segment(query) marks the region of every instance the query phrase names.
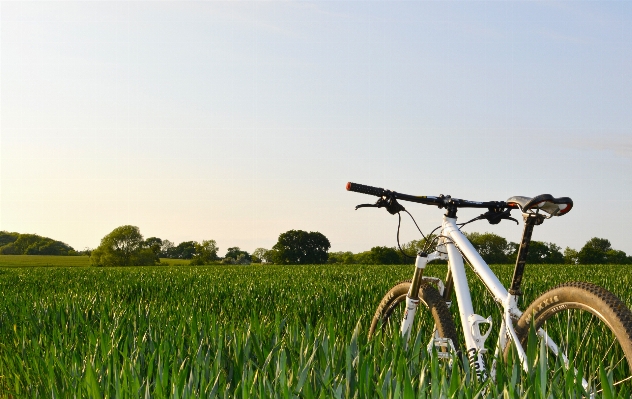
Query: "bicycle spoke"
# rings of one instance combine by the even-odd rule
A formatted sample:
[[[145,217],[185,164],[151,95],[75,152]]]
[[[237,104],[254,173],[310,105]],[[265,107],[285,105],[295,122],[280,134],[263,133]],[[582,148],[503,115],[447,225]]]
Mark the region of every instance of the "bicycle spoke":
[[[605,361],[606,357],[617,341],[616,337],[615,335],[612,341],[612,342],[606,351],[603,358],[601,359],[601,363],[603,363]],[[617,365],[621,362],[622,358],[617,364]],[[616,365],[615,366],[612,368],[616,368]]]
[[[613,387],[614,386],[618,385],[624,382],[632,379],[632,376],[630,376],[622,380],[615,383],[613,383]]]
[[[602,381],[599,375],[599,365],[603,364],[608,374],[614,377],[614,386],[618,386],[632,380],[632,376],[628,376],[628,370],[627,360],[620,347],[618,339],[606,325],[599,322],[600,318],[589,312],[579,309],[567,309],[566,311],[555,314],[540,327],[546,331],[548,336],[557,346],[557,358],[551,350],[547,351],[547,355],[549,367],[549,380],[556,385],[556,381],[563,385],[566,378],[563,371],[574,373],[575,383],[580,382],[576,380],[579,375],[583,376],[581,383],[588,397],[593,397],[603,391]],[[573,339],[572,333],[582,331],[581,336]],[[571,355],[572,359],[567,358]]]
[[[622,380],[612,384],[615,386],[624,382],[632,379],[632,376],[630,376]],[[602,389],[595,391],[595,393],[599,393],[603,392],[603,389]]]
[[[622,361],[625,360],[625,357],[622,357],[612,368],[612,370],[615,370],[619,364],[621,364]]]
[[[571,312],[569,311],[565,313],[567,314],[566,332],[566,338],[565,345],[566,347],[564,353],[566,357],[568,364],[568,352],[570,340],[571,324]]]
[[[582,339],[578,348],[582,348],[583,346],[584,341],[587,335],[590,330],[590,326],[595,318],[595,316],[594,315],[590,315],[592,316],[589,323],[584,332]],[[580,352],[581,351],[577,350],[575,356],[572,361],[571,363],[574,364],[577,357],[577,356]]]

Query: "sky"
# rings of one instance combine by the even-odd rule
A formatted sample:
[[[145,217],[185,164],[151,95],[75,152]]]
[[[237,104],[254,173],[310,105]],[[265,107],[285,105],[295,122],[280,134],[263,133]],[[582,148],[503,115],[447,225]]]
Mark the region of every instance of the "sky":
[[[234,245],[251,252],[257,247],[272,248],[280,234],[291,229],[319,231],[329,238],[333,251],[365,251],[374,246],[396,246],[397,217],[376,209],[353,210],[356,204],[374,202],[375,198],[345,191],[347,180],[416,195],[445,195],[477,201],[504,200],[515,195],[533,196],[545,193],[573,198],[574,210],[536,227],[532,238],[579,250],[590,237],[608,238],[614,248],[632,252],[632,2],[339,1],[315,2],[270,1],[266,2],[0,2],[0,230],[34,233],[66,242],[77,250],[98,247],[101,238],[120,225],[137,225],[145,238],[154,236],[174,242],[216,239],[221,254]],[[440,224],[444,212],[434,207],[403,203],[426,233]],[[523,228],[507,221],[493,226],[484,221],[469,225],[466,231],[492,232],[518,242]],[[401,242],[420,238],[409,218],[403,221]],[[461,210],[460,222],[477,216],[481,211]]]

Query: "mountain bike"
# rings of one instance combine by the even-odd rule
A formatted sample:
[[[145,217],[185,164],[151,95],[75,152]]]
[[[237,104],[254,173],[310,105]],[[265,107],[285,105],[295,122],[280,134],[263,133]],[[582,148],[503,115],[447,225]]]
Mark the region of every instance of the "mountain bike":
[[[529,372],[528,348],[535,339],[547,364],[548,378],[562,384],[575,384],[588,397],[600,396],[613,388],[617,391],[632,394],[632,313],[620,299],[602,287],[586,282],[570,282],[558,285],[542,294],[522,312],[517,306],[533,229],[548,219],[565,215],[573,208],[573,201],[566,197],[556,198],[548,194],[532,197],[514,196],[505,201],[478,202],[454,198],[448,195],[432,196],[415,196],[355,183],[347,183],[346,190],[379,197],[376,203],[358,205],[356,209],[367,207],[383,208],[401,218],[400,212],[409,212],[397,201],[405,201],[434,206],[446,210],[441,225],[426,237],[426,247],[416,254],[413,279],[394,285],[379,303],[370,327],[369,338],[397,334],[407,342],[411,334],[416,313],[421,310],[426,316],[416,324],[417,328],[426,328],[428,340],[427,351],[435,351],[439,357],[450,358],[464,349],[469,365],[480,382],[496,378],[498,360],[506,360],[513,347],[523,370]],[[506,289],[460,229],[463,225],[478,220],[486,220],[493,225],[505,220],[519,221],[511,217],[511,210],[521,210],[524,226],[510,288]],[[492,329],[492,318],[475,313],[464,264],[469,265],[498,305],[502,319],[492,362],[488,372],[485,343]],[[449,261],[445,280],[423,275],[428,263],[437,260]],[[462,208],[480,208],[488,211],[465,223],[457,223],[457,211]],[[453,293],[456,297],[464,342],[462,349],[450,309]]]

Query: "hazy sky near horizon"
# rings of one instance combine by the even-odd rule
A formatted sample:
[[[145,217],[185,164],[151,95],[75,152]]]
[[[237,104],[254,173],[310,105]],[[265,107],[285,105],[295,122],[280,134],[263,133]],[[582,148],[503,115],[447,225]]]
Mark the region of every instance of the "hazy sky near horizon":
[[[347,180],[419,195],[446,194],[472,200],[504,200],[513,195],[532,196],[543,193],[574,198],[575,208],[566,216],[549,220],[534,231],[533,238],[579,249],[592,236],[608,238],[616,249],[632,252],[632,2],[269,2],[1,2],[0,10],[0,229],[49,236],[79,249],[98,246],[100,239],[118,225],[137,225],[145,237],[155,236],[173,241],[216,239],[222,255],[228,247],[270,248],[282,232],[292,229],[323,232],[331,241],[333,251],[362,251],[378,245],[394,246],[397,218],[379,209],[353,211],[354,205],[375,199],[344,191]],[[407,207],[427,232],[441,222],[442,210],[412,204]],[[518,242],[523,227],[507,222],[495,227],[480,221],[466,230],[496,233]],[[407,219],[402,230],[402,242],[420,238]],[[459,214],[466,221],[481,212],[466,210]]]

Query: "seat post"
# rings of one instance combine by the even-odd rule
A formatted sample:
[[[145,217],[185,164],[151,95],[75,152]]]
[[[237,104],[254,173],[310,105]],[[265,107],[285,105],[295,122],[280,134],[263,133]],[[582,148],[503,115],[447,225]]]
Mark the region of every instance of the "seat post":
[[[513,295],[522,295],[520,288],[525,266],[531,240],[533,229],[535,225],[542,224],[545,218],[543,215],[535,213],[523,213],[524,224],[524,228],[521,242],[519,248],[511,286],[508,292]]]

